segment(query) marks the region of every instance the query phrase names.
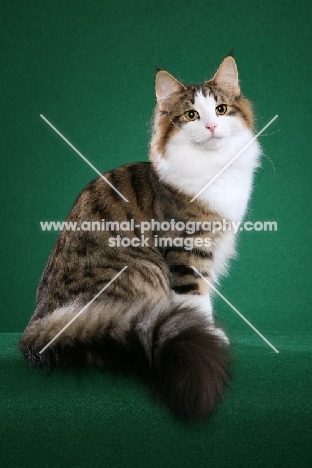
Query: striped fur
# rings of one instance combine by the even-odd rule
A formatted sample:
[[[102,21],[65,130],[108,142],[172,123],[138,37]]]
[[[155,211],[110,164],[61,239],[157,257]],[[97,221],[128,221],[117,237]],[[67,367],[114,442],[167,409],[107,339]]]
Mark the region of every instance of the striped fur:
[[[211,413],[227,379],[227,336],[214,322],[209,287],[205,278],[212,282],[227,271],[227,262],[234,254],[234,232],[208,231],[198,228],[192,235],[173,227],[143,232],[149,243],[136,247],[118,247],[110,244],[110,239],[120,234],[130,239],[141,236],[139,229],[119,232],[116,224],[113,231],[62,231],[51,253],[38,287],[36,309],[20,341],[20,349],[32,364],[52,368],[59,365],[86,364],[134,372],[148,382],[153,392],[165,402],[177,416],[190,419],[203,418]],[[67,219],[73,222],[93,221],[130,222],[133,218],[137,224],[155,219],[159,223],[174,221],[201,223],[241,220],[245,212],[250,194],[253,174],[258,162],[259,148],[257,143],[206,192],[191,203],[190,199],[239,148],[252,134],[252,112],[250,104],[240,93],[234,59],[227,57],[222,63],[213,79],[199,86],[184,86],[166,72],[159,71],[156,80],[157,105],[150,154],[151,163],[132,163],[109,172],[104,175],[130,202],[124,202],[117,193],[100,178],[91,182],[78,197]],[[129,267],[42,353],[38,352],[125,266]],[[197,122],[189,120],[189,110],[198,112]],[[226,115],[216,115],[221,104],[227,106]],[[174,245],[170,244],[169,239],[181,239]],[[194,273],[193,265],[203,276]]]

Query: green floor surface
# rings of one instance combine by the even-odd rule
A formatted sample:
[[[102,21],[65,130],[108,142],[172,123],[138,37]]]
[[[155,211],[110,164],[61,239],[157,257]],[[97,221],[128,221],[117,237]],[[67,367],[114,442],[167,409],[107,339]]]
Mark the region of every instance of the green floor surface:
[[[234,357],[231,384],[211,421],[190,425],[178,422],[162,407],[152,400],[146,388],[132,379],[100,372],[96,370],[76,371],[56,371],[48,375],[43,371],[35,371],[29,367],[16,351],[18,334],[0,334],[1,376],[1,451],[4,467],[114,467],[273,467],[311,467],[312,455],[312,437],[307,430],[311,423],[311,379],[312,356],[307,341],[279,339],[280,353],[275,354],[247,333],[232,345]]]
[[[1,202],[0,283],[1,306],[0,325],[0,420],[0,468],[61,467],[173,467],[242,468],[247,467],[312,468],[312,422],[311,205],[312,155],[311,108],[311,4],[303,0],[233,2],[229,1],[184,0],[164,1],[11,0],[1,2],[0,24],[1,28],[0,145],[1,156],[0,191]],[[233,359],[231,383],[212,420],[196,426],[184,425],[173,419],[167,410],[151,401],[148,391],[134,380],[101,373],[95,370],[54,372],[50,375],[31,369],[17,352],[17,341],[34,309],[36,287],[57,233],[40,231],[40,221],[63,221],[78,194],[97,174],[39,117],[42,113],[101,172],[129,162],[147,160],[151,118],[155,102],[154,88],[155,66],[163,68],[187,83],[210,78],[223,58],[234,47],[242,90],[254,104],[257,131],[278,114],[278,119],[259,137],[264,153],[261,167],[256,174],[253,194],[246,221],[277,221],[278,231],[240,232],[237,259],[232,262],[228,277],[222,279],[218,289],[279,351],[278,355],[219,298],[214,300],[217,315],[231,336]]]

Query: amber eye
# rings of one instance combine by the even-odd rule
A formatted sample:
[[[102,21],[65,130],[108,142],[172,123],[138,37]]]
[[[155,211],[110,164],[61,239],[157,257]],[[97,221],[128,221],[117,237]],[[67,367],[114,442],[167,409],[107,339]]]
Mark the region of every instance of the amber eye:
[[[225,104],[221,104],[216,107],[216,111],[217,115],[223,115],[225,114],[227,110],[227,106]]]
[[[193,121],[199,118],[199,115],[197,111],[193,110],[188,110],[190,111],[186,111],[184,115],[185,115],[185,116],[189,121]]]

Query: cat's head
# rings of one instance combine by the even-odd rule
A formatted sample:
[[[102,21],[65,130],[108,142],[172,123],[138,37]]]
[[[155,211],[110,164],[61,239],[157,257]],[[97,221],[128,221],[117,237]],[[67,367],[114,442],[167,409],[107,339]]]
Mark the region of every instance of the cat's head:
[[[214,150],[218,149],[228,142],[228,137],[238,135],[247,129],[252,130],[253,126],[253,114],[250,102],[243,97],[240,91],[237,68],[233,57],[227,56],[222,62],[212,79],[199,85],[184,85],[166,71],[161,70],[156,73],[156,91],[157,103],[155,124],[156,148],[157,153],[164,155],[168,141],[174,139],[177,144],[185,145],[187,143],[192,146],[206,150]]]

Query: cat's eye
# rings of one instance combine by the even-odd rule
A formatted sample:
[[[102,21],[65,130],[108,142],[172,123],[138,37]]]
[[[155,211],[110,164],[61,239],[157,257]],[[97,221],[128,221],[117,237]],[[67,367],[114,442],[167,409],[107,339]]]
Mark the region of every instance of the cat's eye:
[[[226,113],[227,109],[227,105],[223,104],[221,104],[216,107],[216,111],[217,115],[224,115]]]
[[[193,121],[199,118],[199,115],[197,111],[193,110],[188,110],[190,111],[186,111],[184,115],[185,115],[185,116],[189,121]]]

